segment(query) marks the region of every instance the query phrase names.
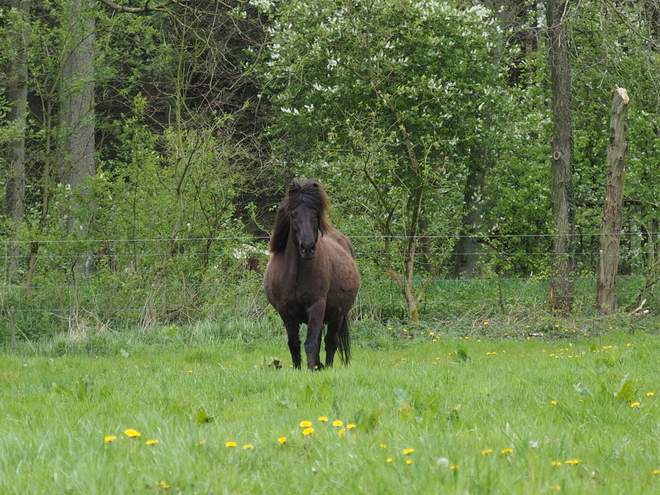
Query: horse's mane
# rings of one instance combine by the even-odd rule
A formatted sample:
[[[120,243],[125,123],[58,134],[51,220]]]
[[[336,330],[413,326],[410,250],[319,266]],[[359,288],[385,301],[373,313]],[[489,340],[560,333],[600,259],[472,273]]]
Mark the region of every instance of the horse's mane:
[[[332,228],[325,215],[329,208],[329,200],[320,183],[312,179],[308,180],[301,184],[298,179],[294,179],[285,198],[276,213],[274,228],[269,244],[269,250],[273,253],[281,252],[285,249],[288,239],[290,227],[290,215],[293,210],[302,204],[318,212],[319,216],[319,230],[323,235]]]

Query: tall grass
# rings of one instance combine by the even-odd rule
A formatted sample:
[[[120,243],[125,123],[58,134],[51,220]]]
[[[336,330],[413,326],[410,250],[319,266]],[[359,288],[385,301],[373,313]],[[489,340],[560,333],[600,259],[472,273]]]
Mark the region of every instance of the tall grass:
[[[659,347],[654,334],[637,330],[634,321],[619,331],[619,320],[600,320],[590,328],[578,321],[542,320],[510,324],[504,319],[447,322],[437,321],[413,328],[399,323],[353,325],[356,345],[353,364],[316,373],[290,371],[290,359],[281,330],[266,320],[257,325],[233,320],[225,326],[164,327],[156,332],[127,332],[21,347],[16,355],[5,351],[0,358],[0,494],[74,493],[98,494],[195,493],[654,493],[660,488],[660,429],[657,422],[660,394]],[[301,421],[309,421],[314,431],[304,436]],[[125,430],[134,428],[141,436],[129,439]]]
[[[121,332],[139,327],[150,333],[153,328],[157,335],[163,326],[170,329],[211,325],[219,329],[228,329],[227,322],[252,321],[271,321],[275,324],[279,319],[267,302],[261,285],[262,275],[253,271],[231,268],[225,274],[213,273],[202,280],[190,280],[182,272],[157,284],[116,273],[99,272],[75,277],[73,281],[61,280],[44,282],[43,286],[35,287],[29,298],[25,297],[24,288],[6,285],[0,292],[0,345],[10,341],[13,333],[18,341],[32,341],[64,335],[83,339],[97,334]],[[547,315],[549,280],[540,276],[521,279],[484,278],[480,279],[438,279],[433,282],[420,305],[421,317],[427,321],[490,318],[522,319]],[[363,277],[361,290],[352,313],[356,321],[383,323],[406,320],[408,313],[401,295],[393,282],[387,279]],[[595,314],[595,277],[576,278],[574,315],[590,317]],[[637,301],[644,282],[643,277],[618,277],[619,307],[624,310]],[[655,296],[655,286],[651,285],[644,295],[646,302],[644,309],[658,310],[658,302]]]

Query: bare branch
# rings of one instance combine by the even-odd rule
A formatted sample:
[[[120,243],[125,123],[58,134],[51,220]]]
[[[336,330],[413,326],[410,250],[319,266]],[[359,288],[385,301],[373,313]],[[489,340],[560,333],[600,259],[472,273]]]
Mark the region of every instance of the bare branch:
[[[120,5],[111,0],[99,0],[108,7],[116,11],[120,12],[136,14],[140,14],[147,13],[155,11],[164,10],[168,6],[175,2],[173,0],[166,0],[162,3],[154,6],[149,6],[150,0],[145,0],[144,7],[129,7]]]

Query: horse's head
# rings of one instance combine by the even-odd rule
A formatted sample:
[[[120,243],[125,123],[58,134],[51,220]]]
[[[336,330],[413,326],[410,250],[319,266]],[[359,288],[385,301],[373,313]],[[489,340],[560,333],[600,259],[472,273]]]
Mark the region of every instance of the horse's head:
[[[318,240],[319,224],[319,216],[318,212],[303,203],[291,212],[291,228],[297,242],[300,255],[304,259],[309,260],[313,259],[316,251],[316,244]]]
[[[291,232],[294,236],[301,257],[306,260],[312,260],[315,255],[319,232],[322,234],[328,230],[329,226],[324,214],[328,204],[327,198],[320,184],[310,179],[301,185],[299,181],[295,180],[289,191],[288,197],[284,208],[289,215]]]

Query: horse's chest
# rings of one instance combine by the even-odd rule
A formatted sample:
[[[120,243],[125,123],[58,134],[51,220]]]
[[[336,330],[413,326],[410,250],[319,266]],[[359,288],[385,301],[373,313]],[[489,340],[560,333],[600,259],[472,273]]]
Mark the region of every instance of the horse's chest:
[[[266,272],[264,284],[268,298],[273,305],[281,312],[286,312],[292,314],[307,314],[307,308],[320,300],[326,300],[330,287],[330,278],[327,272],[320,271],[317,267],[311,265],[304,267],[299,266],[292,268],[287,266],[282,259],[272,258]]]

